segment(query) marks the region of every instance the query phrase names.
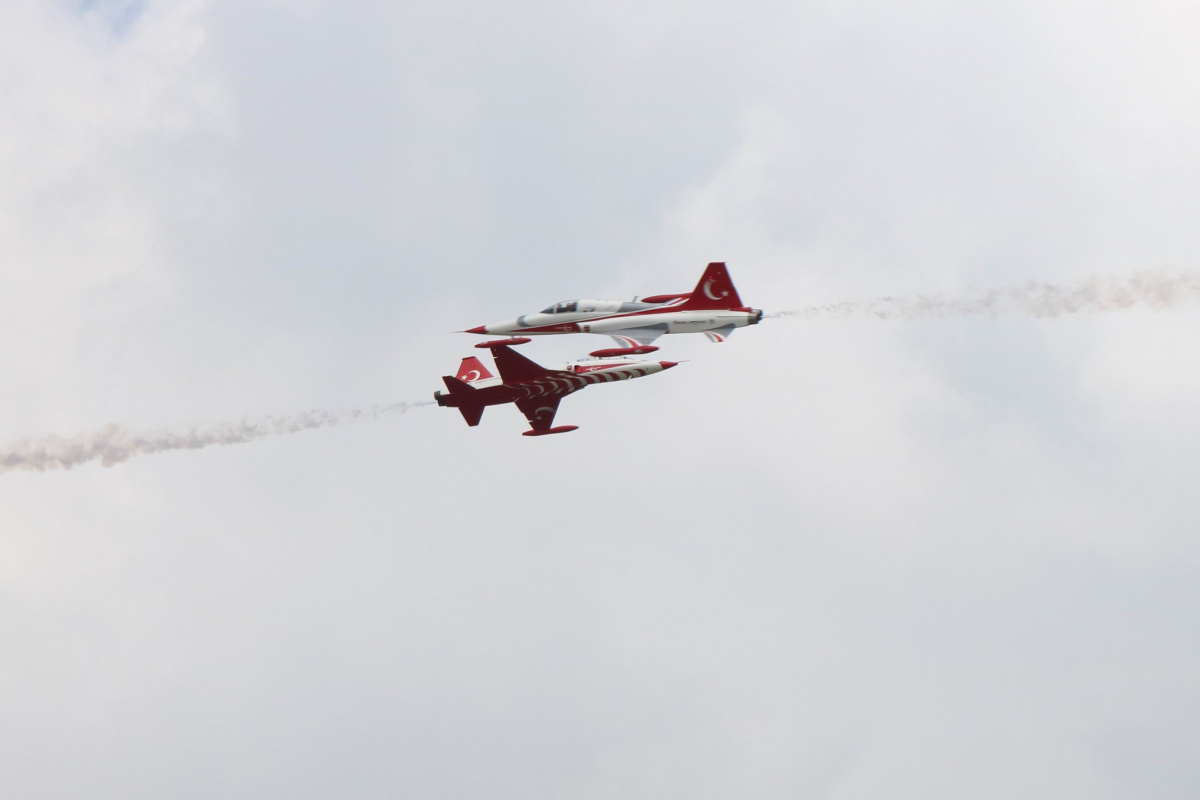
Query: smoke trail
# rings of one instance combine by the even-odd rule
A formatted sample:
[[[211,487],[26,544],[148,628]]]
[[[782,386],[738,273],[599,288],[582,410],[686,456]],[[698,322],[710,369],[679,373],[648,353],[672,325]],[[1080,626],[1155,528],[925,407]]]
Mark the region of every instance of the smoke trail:
[[[946,297],[934,294],[903,298],[885,297],[867,301],[852,301],[783,311],[768,315],[775,318],[792,317],[808,320],[871,317],[883,320],[900,320],[972,315],[1024,314],[1040,318],[1076,313],[1089,313],[1127,309],[1140,303],[1155,309],[1170,308],[1182,301],[1200,299],[1200,272],[1149,271],[1136,273],[1128,278],[1093,277],[1075,284],[1058,285],[1034,282],[1019,286],[989,291],[974,297]]]
[[[72,468],[97,459],[104,467],[111,467],[135,456],[177,450],[196,450],[211,446],[219,446],[251,442],[265,438],[331,426],[348,421],[377,418],[384,415],[404,413],[413,408],[432,405],[432,401],[398,403],[341,411],[316,410],[285,416],[270,416],[254,421],[225,422],[179,431],[166,430],[138,433],[116,424],[110,424],[98,431],[67,437],[52,436],[18,441],[0,449],[0,474],[14,470],[41,471]]]

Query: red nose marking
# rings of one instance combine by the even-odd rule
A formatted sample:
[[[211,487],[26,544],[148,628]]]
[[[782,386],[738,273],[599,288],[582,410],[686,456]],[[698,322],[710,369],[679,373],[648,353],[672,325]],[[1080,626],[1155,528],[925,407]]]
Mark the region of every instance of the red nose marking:
[[[660,364],[663,370],[669,369],[677,366],[679,362],[665,361],[661,361]]]
[[[469,329],[461,332],[473,334],[487,334],[486,326],[481,325],[474,328]]]

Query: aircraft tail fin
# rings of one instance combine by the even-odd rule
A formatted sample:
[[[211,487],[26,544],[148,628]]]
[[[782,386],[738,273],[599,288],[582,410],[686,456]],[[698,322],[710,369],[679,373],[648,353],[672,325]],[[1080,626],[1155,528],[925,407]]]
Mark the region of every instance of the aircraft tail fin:
[[[471,357],[463,358],[456,376],[457,380],[468,383],[485,379],[492,378],[492,374],[477,357]]]
[[[729,275],[725,262],[710,262],[696,287],[681,308],[701,310],[708,309],[725,309],[742,307],[743,304]]]

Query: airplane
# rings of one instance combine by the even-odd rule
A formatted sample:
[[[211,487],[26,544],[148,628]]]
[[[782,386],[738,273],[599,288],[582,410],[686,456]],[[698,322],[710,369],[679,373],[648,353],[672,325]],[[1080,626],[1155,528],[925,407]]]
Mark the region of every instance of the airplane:
[[[742,302],[730,278],[724,262],[711,262],[707,267],[696,287],[691,293],[649,296],[633,302],[593,300],[574,300],[557,303],[538,313],[523,315],[512,320],[475,327],[462,332],[486,335],[545,335],[577,333],[610,335],[621,347],[592,351],[593,357],[616,357],[649,353],[660,349],[652,343],[663,334],[703,332],[712,342],[724,342],[736,328],[760,323],[763,317],[763,310],[746,307]]]
[[[490,349],[500,377],[494,377],[477,357],[464,358],[455,377],[443,376],[447,391],[433,393],[438,406],[458,408],[469,426],[478,426],[486,406],[514,403],[527,419],[532,429],[522,435],[537,436],[569,432],[578,429],[575,425],[552,426],[560,400],[567,395],[591,385],[637,378],[667,370],[678,364],[670,361],[602,360],[585,360],[557,369],[547,369],[511,349],[511,345],[527,343],[531,339],[520,337],[479,343],[475,347]]]

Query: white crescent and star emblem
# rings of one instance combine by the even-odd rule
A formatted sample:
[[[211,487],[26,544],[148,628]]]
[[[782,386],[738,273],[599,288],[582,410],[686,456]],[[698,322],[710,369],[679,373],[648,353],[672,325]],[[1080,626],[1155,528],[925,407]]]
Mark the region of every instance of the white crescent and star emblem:
[[[728,291],[725,291],[719,296],[714,295],[711,287],[715,281],[715,277],[705,282],[703,289],[704,294],[710,299],[716,301],[728,296]]]
[[[552,417],[555,410],[553,407],[539,407],[534,414],[535,419],[541,420],[544,412],[548,412]]]
[[[480,377],[480,370],[472,370],[466,374],[463,379],[464,381],[468,382],[477,381]]]

